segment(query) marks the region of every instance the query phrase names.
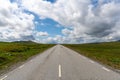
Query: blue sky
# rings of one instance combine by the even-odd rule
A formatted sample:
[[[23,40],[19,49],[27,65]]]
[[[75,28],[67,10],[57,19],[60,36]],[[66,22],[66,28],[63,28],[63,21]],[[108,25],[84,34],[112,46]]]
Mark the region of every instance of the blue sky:
[[[34,15],[35,31],[42,32],[46,32],[52,37],[54,37],[56,35],[63,35],[61,32],[61,30],[65,27],[61,25],[57,22],[49,18],[41,19],[40,18],[38,15],[32,12],[28,11],[25,10],[26,13]],[[55,0],[47,0],[53,3]]]
[[[1,17],[0,24],[0,41],[13,41],[30,40],[41,43],[72,43],[77,44],[81,43],[98,42],[104,42],[120,40],[120,25],[119,27],[120,19],[120,1],[118,0],[0,0],[1,5],[0,6],[0,19]]]
[[[56,0],[45,0],[52,3],[56,2]]]
[[[63,26],[62,26],[58,23],[50,19],[38,20],[35,19],[36,22],[37,20],[38,24],[36,24],[35,30],[38,31],[42,31],[43,32],[47,31],[48,32],[50,36],[61,35],[62,35],[61,31],[63,28]],[[59,26],[58,27],[58,25],[59,25]]]

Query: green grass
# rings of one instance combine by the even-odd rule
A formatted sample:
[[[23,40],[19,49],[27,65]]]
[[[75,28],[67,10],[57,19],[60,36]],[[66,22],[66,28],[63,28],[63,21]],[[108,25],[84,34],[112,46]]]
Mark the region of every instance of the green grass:
[[[47,49],[55,45],[51,44],[39,44],[32,42],[14,42],[10,43],[6,42],[0,42],[0,70],[4,70],[9,68],[10,66],[19,62],[22,62],[26,60],[32,56],[42,52]]]
[[[81,54],[86,56],[94,60],[98,60],[97,61],[110,66],[116,69],[120,69],[120,42],[110,42],[106,43],[98,43],[94,44],[96,43],[92,44],[69,44],[63,45],[70,48],[80,53]]]

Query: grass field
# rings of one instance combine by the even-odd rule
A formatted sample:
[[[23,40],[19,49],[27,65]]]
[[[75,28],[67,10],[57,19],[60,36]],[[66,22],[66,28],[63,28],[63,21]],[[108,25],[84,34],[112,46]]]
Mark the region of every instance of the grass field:
[[[10,66],[16,63],[25,61],[26,60],[32,56],[44,51],[45,50],[55,45],[49,44],[39,44],[32,42],[14,42],[10,43],[6,42],[0,42],[0,70],[4,70],[9,68]]]
[[[106,43],[100,43],[86,44],[73,44],[63,45],[70,48],[80,53],[81,54],[86,56],[94,60],[96,60],[101,63],[108,65],[116,69],[120,69],[120,42],[110,42]]]

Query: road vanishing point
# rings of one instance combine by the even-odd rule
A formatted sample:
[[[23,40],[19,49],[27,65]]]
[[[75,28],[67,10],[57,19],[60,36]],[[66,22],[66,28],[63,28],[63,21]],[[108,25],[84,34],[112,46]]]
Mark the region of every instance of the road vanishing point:
[[[116,72],[112,71],[114,70],[109,69],[102,65],[90,59],[85,57],[70,49],[61,45],[57,45],[45,51],[41,54],[35,57],[29,61],[28,61],[22,65],[12,71],[9,72],[0,77],[0,80],[120,80],[120,74]]]

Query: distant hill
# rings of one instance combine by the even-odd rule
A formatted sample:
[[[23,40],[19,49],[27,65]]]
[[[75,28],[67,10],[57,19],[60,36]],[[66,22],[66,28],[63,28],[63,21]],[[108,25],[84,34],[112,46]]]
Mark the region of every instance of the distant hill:
[[[120,40],[117,41],[120,42]]]
[[[32,41],[13,41],[15,42],[11,42],[14,43],[36,43]]]

